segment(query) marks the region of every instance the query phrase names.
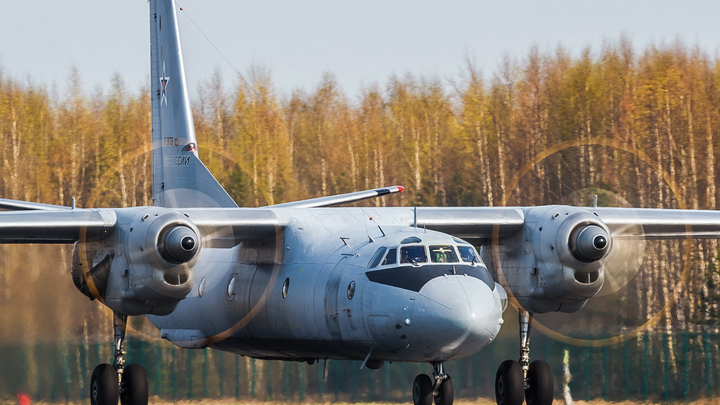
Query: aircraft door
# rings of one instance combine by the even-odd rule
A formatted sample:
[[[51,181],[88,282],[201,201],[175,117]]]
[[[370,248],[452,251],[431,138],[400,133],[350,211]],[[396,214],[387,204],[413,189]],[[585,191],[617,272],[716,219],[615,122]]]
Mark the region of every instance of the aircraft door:
[[[325,293],[325,318],[328,329],[331,335],[332,339],[340,339],[341,335],[339,322],[338,307],[338,294],[340,286],[340,282],[343,271],[347,262],[347,260],[344,256],[335,266],[328,280]]]

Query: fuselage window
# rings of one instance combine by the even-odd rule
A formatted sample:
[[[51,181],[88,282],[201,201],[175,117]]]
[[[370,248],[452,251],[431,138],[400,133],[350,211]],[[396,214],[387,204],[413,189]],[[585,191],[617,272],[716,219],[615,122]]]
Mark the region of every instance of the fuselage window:
[[[235,294],[236,275],[233,275],[230,279],[228,283],[227,290],[226,298],[228,301],[232,300]]]
[[[458,246],[458,250],[460,254],[460,257],[463,262],[472,262],[479,263],[480,261],[475,252],[474,248],[470,246]]]
[[[414,264],[427,262],[427,255],[424,246],[408,246],[401,248],[401,263],[410,263]]]
[[[390,248],[382,263],[383,267],[385,265],[397,264],[397,251],[396,247],[391,249]]]
[[[285,299],[287,296],[289,289],[289,277],[288,279],[287,277],[282,286],[282,290],[281,291],[283,299]]]
[[[206,280],[205,277],[203,277],[200,282],[198,288],[198,296],[202,298],[204,294]]]
[[[435,245],[433,246],[429,246],[431,261],[434,263],[455,263],[459,261],[455,252],[452,245]]]
[[[386,247],[380,247],[376,252],[370,261],[368,265],[368,268],[372,268],[377,267],[380,262],[382,259],[387,249]]]

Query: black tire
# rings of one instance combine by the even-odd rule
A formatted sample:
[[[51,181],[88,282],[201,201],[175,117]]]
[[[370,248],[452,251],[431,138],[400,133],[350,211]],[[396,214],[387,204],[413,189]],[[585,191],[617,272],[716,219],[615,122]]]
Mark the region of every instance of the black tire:
[[[496,375],[495,388],[496,401],[498,405],[522,405],[524,398],[524,380],[523,371],[519,363],[513,360],[506,360],[499,367]]]
[[[424,374],[419,374],[415,379],[413,385],[413,401],[414,405],[433,405],[433,386],[432,379],[428,375]]]
[[[454,387],[452,379],[448,375],[447,377],[440,386],[439,389],[438,396],[434,398],[435,405],[453,405],[454,399]]]
[[[123,375],[120,391],[120,401],[122,405],[147,405],[149,393],[148,388],[148,378],[145,370],[141,365],[132,363],[126,366]]]
[[[552,370],[547,362],[540,360],[536,360],[530,364],[527,376],[528,380],[528,387],[525,391],[525,396],[527,405],[551,405],[553,402],[554,386]]]
[[[91,405],[117,405],[118,401],[118,378],[117,373],[111,365],[107,364],[99,364],[93,371],[90,384],[90,393]]]

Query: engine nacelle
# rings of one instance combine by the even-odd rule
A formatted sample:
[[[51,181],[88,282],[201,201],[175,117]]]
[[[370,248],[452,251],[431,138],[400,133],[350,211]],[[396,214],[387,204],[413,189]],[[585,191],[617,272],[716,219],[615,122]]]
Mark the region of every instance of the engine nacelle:
[[[153,314],[164,315],[171,313],[180,301],[186,297],[193,285],[192,267],[196,262],[201,249],[200,232],[188,218],[176,212],[160,207],[117,209],[118,223],[113,236],[101,241],[79,241],[75,246],[72,271],[73,280],[80,291],[92,299],[99,298],[114,311],[127,315]]]
[[[606,257],[612,246],[610,230],[596,215],[586,209],[566,206],[545,206],[525,209],[525,226],[523,231],[512,237],[503,239],[494,248],[489,242],[482,249],[486,262],[491,261],[493,256],[499,258],[501,263],[492,263],[493,271],[497,273],[502,271],[502,276],[496,274],[497,278],[505,282],[521,306],[530,312],[539,313],[559,311],[564,312],[575,312],[582,308],[588,299],[596,295],[600,291],[604,280],[603,263],[602,259]],[[492,249],[498,249],[499,256],[492,254]]]

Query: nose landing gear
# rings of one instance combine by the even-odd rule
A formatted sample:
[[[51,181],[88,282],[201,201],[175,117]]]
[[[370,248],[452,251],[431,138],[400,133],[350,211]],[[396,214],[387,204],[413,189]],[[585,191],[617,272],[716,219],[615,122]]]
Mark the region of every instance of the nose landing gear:
[[[454,400],[454,388],[452,380],[449,375],[445,374],[442,361],[437,363],[432,363],[433,369],[433,378],[425,374],[421,374],[415,377],[413,388],[413,401],[414,405],[432,405],[434,401],[434,405],[452,405]]]
[[[524,398],[528,405],[551,405],[553,401],[553,391],[554,387],[552,371],[548,363],[541,360],[530,362],[530,333],[532,318],[532,314],[521,309],[519,316],[520,328],[520,361],[506,360],[498,368],[495,385],[496,401],[498,405],[521,405]]]
[[[130,364],[125,366],[125,352],[124,344],[127,316],[114,313],[114,360],[113,365],[107,364],[100,364],[94,370],[91,377],[90,392],[91,405],[117,405],[119,398],[122,405],[148,405],[148,382],[147,375],[143,367],[138,364]]]

